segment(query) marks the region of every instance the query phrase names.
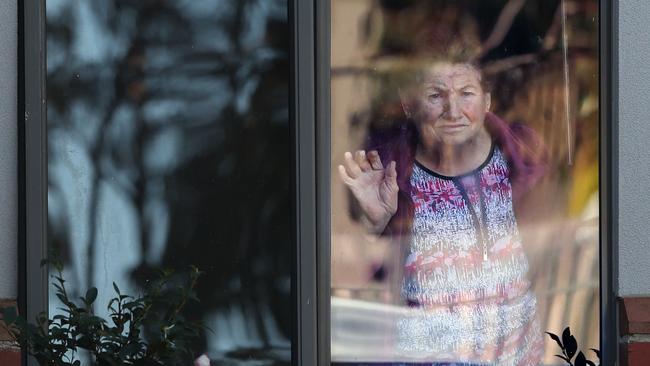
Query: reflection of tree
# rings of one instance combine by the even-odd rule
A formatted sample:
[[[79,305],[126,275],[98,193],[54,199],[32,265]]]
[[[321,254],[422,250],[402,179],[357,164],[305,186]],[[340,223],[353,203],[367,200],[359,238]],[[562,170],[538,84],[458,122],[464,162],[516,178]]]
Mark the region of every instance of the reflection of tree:
[[[198,288],[201,304],[191,316],[202,319],[219,310],[228,318],[236,306],[246,320],[229,324],[254,330],[244,330],[263,351],[283,343],[274,332],[287,339],[290,332],[289,284],[290,279],[288,85],[288,35],[286,31],[286,4],[281,1],[241,1],[201,2],[150,0],[144,1],[80,2],[61,0],[48,2],[48,79],[50,175],[50,213],[51,239],[75,273],[79,290],[102,281],[100,249],[125,236],[116,232],[100,232],[101,217],[118,213],[136,233],[130,246],[138,248],[135,268],[111,268],[105,273],[128,271],[136,282],[146,279],[154,267],[183,267],[194,263],[207,272]],[[110,199],[116,197],[127,201],[125,209]]]

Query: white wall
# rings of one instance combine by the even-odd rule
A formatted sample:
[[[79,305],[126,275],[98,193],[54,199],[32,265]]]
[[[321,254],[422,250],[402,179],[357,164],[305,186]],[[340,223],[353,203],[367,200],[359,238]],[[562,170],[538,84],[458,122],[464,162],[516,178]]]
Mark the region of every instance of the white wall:
[[[17,293],[17,259],[16,255],[17,231],[17,130],[16,105],[17,45],[17,15],[16,0],[1,0],[0,5],[0,298],[15,298]]]
[[[650,23],[647,19],[650,15],[650,0],[619,0],[619,196],[619,296],[650,295]]]

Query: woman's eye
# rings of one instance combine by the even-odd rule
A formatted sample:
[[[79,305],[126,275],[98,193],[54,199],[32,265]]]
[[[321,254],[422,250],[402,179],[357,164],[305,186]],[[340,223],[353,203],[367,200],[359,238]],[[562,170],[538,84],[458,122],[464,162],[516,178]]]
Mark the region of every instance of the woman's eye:
[[[430,95],[429,94],[429,98],[434,99],[439,99],[441,97],[440,93],[434,93]]]
[[[462,92],[462,95],[465,96],[473,96],[474,94],[473,92],[469,91],[466,91]]]

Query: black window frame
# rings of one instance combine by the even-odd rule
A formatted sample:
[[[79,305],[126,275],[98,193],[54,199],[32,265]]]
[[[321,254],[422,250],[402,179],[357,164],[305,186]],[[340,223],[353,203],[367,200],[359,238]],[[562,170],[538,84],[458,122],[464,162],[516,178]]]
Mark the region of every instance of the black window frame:
[[[292,40],[290,93],[293,179],[294,265],[292,276],[292,293],[294,316],[292,347],[292,365],[330,365],[330,87],[330,0],[288,0],[290,36]],[[18,301],[20,312],[33,320],[39,312],[48,310],[48,273],[40,263],[47,255],[47,177],[46,69],[45,0],[18,0],[18,80],[17,84],[18,164]],[[618,364],[618,337],[617,304],[614,286],[617,282],[618,194],[618,129],[618,0],[599,0],[600,114],[600,304],[602,365]],[[36,365],[35,360],[23,357],[23,364]]]
[[[45,0],[17,0],[17,34],[18,38],[17,59],[17,106],[18,154],[18,244],[18,304],[19,312],[32,322],[43,311],[48,310],[48,277],[47,268],[41,265],[41,261],[47,257],[47,175],[46,84]],[[23,349],[21,359],[22,365],[38,365],[35,359],[26,357],[26,353]]]

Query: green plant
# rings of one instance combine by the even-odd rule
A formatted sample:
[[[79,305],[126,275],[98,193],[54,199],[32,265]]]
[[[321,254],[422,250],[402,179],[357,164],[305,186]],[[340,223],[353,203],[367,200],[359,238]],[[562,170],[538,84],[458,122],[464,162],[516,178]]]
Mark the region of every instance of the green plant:
[[[149,283],[141,296],[135,297],[121,293],[117,285],[112,283],[116,294],[107,304],[108,315],[106,319],[95,314],[94,307],[98,292],[96,288],[91,288],[77,301],[71,299],[65,285],[61,263],[51,262],[56,270],[52,283],[56,290],[56,295],[62,304],[61,313],[49,318],[45,312],[41,313],[33,324],[17,314],[14,308],[2,309],[5,325],[20,346],[37,359],[40,365],[55,366],[80,366],[79,350],[87,350],[93,365],[105,366],[114,365],[164,365],[191,364],[196,353],[192,349],[192,345],[203,329],[201,324],[188,321],[182,312],[190,300],[197,301],[194,289],[201,272],[195,267],[191,267],[189,274],[184,275],[176,274],[172,271],[161,271],[159,277]]]
[[[571,335],[570,328],[566,327],[562,334],[562,338],[555,334],[549,332],[545,332],[558,344],[562,351],[562,355],[554,355],[557,357],[565,361],[568,365],[575,366],[597,366],[597,364],[587,358],[581,350],[576,354],[578,347],[577,341],[573,335]],[[592,350],[596,355],[600,360],[600,351],[592,348]]]

